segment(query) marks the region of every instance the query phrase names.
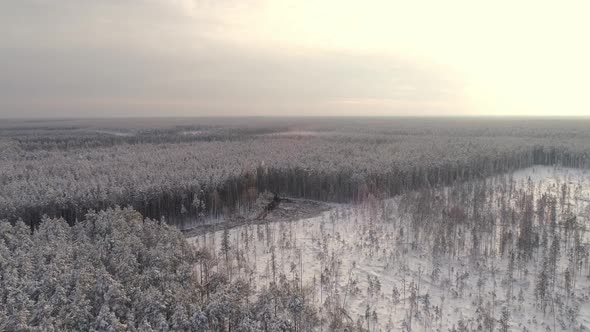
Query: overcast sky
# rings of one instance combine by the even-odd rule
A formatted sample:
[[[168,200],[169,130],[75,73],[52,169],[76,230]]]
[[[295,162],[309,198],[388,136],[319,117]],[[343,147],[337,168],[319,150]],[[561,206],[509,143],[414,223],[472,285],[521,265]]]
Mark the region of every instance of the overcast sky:
[[[340,115],[353,116],[384,115],[558,115],[590,115],[590,45],[588,41],[590,6],[588,1],[475,1],[471,0],[427,1],[385,1],[189,0],[2,0],[0,4],[0,117],[91,117],[124,116]]]

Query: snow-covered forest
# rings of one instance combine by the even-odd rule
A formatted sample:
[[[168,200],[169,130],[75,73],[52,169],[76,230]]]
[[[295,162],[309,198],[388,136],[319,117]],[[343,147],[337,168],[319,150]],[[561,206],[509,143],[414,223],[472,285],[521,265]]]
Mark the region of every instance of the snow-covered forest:
[[[504,331],[586,331],[590,329],[590,149],[590,122],[568,120],[464,119],[203,119],[152,121],[57,120],[53,122],[6,121],[0,128],[0,331]],[[285,199],[330,203],[311,216],[293,211],[294,218],[272,219],[272,212]],[[191,227],[217,225],[189,237]]]
[[[164,217],[172,224],[192,223],[251,208],[259,193],[269,190],[289,196],[336,202],[362,201],[369,194],[387,197],[409,190],[484,177],[535,165],[558,165],[584,168],[590,166],[590,128],[584,121],[522,120],[417,119],[355,120],[300,119],[295,121],[269,120],[251,123],[244,120],[209,120],[197,125],[184,120],[153,128],[154,123],[137,123],[93,121],[33,122],[6,122],[0,131],[0,217],[13,221],[20,219],[34,228],[43,215],[62,217],[72,224],[91,209],[131,205],[145,216],[158,220]]]

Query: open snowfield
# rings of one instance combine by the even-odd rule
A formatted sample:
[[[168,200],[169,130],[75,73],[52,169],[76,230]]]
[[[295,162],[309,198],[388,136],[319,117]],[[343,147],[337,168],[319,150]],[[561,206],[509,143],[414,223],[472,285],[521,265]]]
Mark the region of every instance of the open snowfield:
[[[419,331],[480,330],[501,329],[504,314],[504,325],[515,331],[581,331],[590,329],[590,278],[587,258],[578,257],[583,267],[565,282],[565,270],[577,263],[567,262],[573,243],[560,242],[559,255],[551,301],[540,302],[536,289],[542,264],[542,248],[528,261],[510,261],[508,254],[501,255],[497,246],[500,230],[495,231],[488,243],[483,235],[476,251],[474,244],[478,237],[461,228],[453,240],[457,247],[452,255],[440,254],[429,236],[421,235],[410,227],[410,215],[400,207],[402,197],[382,201],[374,199],[360,205],[341,205],[316,217],[296,221],[240,226],[227,231],[229,250],[227,256],[222,251],[224,231],[208,233],[187,239],[196,246],[208,249],[217,255],[220,263],[215,267],[233,279],[246,278],[259,288],[284,278],[297,281],[310,289],[308,295],[321,311],[322,329],[327,329],[328,315],[338,308],[346,320],[371,331],[415,330]],[[564,193],[563,184],[567,185],[565,204],[559,208],[558,220],[574,215],[587,229],[590,212],[590,172],[586,170],[534,167],[515,172],[511,177],[500,177],[486,181],[489,189],[507,182],[506,188],[513,188],[516,198],[519,190],[533,187],[535,200],[544,194],[559,197]],[[499,208],[501,198],[488,194],[484,210],[494,216]],[[426,220],[427,226],[435,235],[439,230],[435,220]],[[580,234],[583,246],[588,246],[588,235]]]

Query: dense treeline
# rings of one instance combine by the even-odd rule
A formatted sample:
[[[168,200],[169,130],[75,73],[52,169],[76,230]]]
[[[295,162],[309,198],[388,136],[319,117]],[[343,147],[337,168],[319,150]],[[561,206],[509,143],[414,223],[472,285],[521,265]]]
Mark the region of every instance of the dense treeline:
[[[0,221],[0,331],[283,331],[311,330],[318,322],[304,295],[305,288],[283,280],[254,292],[250,284],[240,279],[228,280],[224,273],[216,272],[214,259],[206,252],[195,250],[176,228],[157,222],[143,219],[140,214],[132,210],[118,208],[86,215],[85,220],[71,227],[63,219],[45,219],[33,235],[21,221],[15,224]],[[193,268],[197,265],[211,268],[198,274]]]
[[[188,127],[179,127],[172,129],[112,130],[68,128],[43,128],[25,129],[19,128],[1,129],[5,132],[1,136],[7,136],[16,141],[21,149],[26,151],[45,150],[67,150],[81,148],[89,149],[93,148],[110,147],[125,144],[160,144],[167,143],[171,144],[178,143],[237,140],[250,136],[269,134],[279,129],[265,128],[221,128],[199,127],[192,126]]]
[[[504,128],[478,127],[460,130],[453,125],[394,126],[389,128],[373,124],[368,128],[351,123],[339,131],[320,121],[321,132],[291,130],[284,133],[285,124],[238,127],[189,126],[158,129],[127,130],[125,135],[103,134],[101,140],[113,140],[112,144],[87,139],[97,134],[76,136],[71,128],[43,132],[56,140],[41,144],[34,134],[21,133],[22,127],[3,131],[4,140],[0,141],[0,217],[14,221],[20,218],[33,227],[38,223],[42,215],[64,218],[72,224],[91,209],[130,205],[148,217],[158,219],[165,217],[168,222],[180,225],[200,218],[215,217],[249,208],[259,193],[268,190],[291,196],[335,202],[361,201],[368,194],[390,196],[412,189],[448,184],[487,176],[537,164],[590,167],[590,151],[586,143],[589,133],[573,125],[548,130],[549,137],[543,138],[540,129],[523,128],[518,136],[509,135]],[[216,135],[232,139],[196,139],[201,136],[210,138]],[[126,141],[144,137],[145,141]]]

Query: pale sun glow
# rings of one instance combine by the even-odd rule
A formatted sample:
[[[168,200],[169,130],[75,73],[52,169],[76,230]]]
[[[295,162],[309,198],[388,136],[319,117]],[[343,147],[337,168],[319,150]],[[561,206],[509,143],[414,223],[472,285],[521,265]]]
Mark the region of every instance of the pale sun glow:
[[[466,114],[497,115],[590,115],[589,87],[590,80],[590,44],[586,40],[590,31],[590,1],[497,1],[489,2],[464,0],[444,1],[346,1],[330,0],[321,2],[289,1],[269,1],[260,7],[230,7],[225,9],[233,14],[223,18],[232,29],[224,36],[237,42],[246,39],[261,47],[286,48],[296,52],[335,51],[382,54],[401,57],[446,68],[448,75],[455,75],[464,82],[462,94],[467,104],[455,106],[471,108]]]

